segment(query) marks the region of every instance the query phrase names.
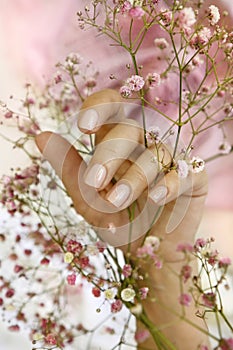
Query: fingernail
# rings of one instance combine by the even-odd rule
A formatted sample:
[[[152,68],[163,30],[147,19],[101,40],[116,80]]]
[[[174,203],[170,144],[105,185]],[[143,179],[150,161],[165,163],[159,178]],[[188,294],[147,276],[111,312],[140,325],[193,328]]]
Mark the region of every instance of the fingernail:
[[[79,123],[79,127],[83,129],[89,130],[93,130],[97,125],[99,117],[99,116],[96,110],[94,109],[89,109],[80,116]]]
[[[130,195],[131,191],[130,187],[128,185],[124,184],[118,184],[114,189],[107,197],[108,201],[110,201],[114,206],[119,207],[120,207],[126,202]]]
[[[153,190],[150,194],[150,198],[155,202],[157,203],[158,202],[165,198],[168,192],[168,191],[167,187],[163,186],[159,186]]]
[[[87,185],[97,188],[101,187],[106,177],[107,171],[105,167],[103,165],[99,164],[95,163],[97,164],[92,165],[90,169],[88,169],[88,171],[86,175],[83,176],[85,176],[85,180],[84,180]]]

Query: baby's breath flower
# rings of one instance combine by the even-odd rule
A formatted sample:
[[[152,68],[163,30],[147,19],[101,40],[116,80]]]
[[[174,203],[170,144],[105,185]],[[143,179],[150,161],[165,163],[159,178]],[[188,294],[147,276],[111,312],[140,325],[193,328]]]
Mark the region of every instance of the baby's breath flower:
[[[126,80],[126,84],[130,89],[132,91],[140,91],[143,87],[145,83],[144,79],[142,79],[144,78],[138,75],[133,75]]]
[[[150,246],[156,251],[158,250],[160,245],[160,241],[158,237],[156,236],[147,236],[144,242],[144,246]]]
[[[191,163],[191,171],[194,173],[198,173],[203,171],[205,167],[205,163],[204,160],[203,160],[199,157],[193,157],[191,160],[190,165]]]
[[[148,330],[146,329],[144,330],[138,330],[135,335],[135,339],[139,344],[144,342],[145,340],[149,338],[150,334]]]
[[[115,290],[111,288],[112,289],[108,288],[110,289],[105,290],[104,295],[105,293],[105,297],[108,301],[109,300],[115,299],[114,298],[116,294],[116,291]]]
[[[220,143],[219,148],[219,150],[221,154],[229,154],[231,152],[232,146],[230,143],[225,140],[224,141]]]
[[[151,145],[155,143],[157,143],[161,141],[161,130],[158,126],[154,126],[152,127],[146,132],[146,136],[148,144]]]
[[[189,307],[191,303],[192,299],[191,295],[186,293],[182,293],[179,298],[179,303],[184,306]]]
[[[171,11],[167,9],[161,9],[160,15],[161,19],[161,24],[165,26],[171,25],[170,24],[172,20],[172,11]]]
[[[67,276],[67,281],[69,285],[75,285],[76,279],[76,274],[74,273],[71,274]]]
[[[162,50],[166,49],[169,45],[166,39],[164,38],[155,38],[154,41],[154,45],[160,49]]]
[[[156,73],[150,73],[146,76],[146,80],[147,84],[149,87],[150,88],[158,87],[160,85],[161,81],[160,75]]]
[[[131,313],[137,316],[138,316],[142,313],[143,309],[142,305],[141,304],[138,304],[134,305],[134,306],[130,308]]]
[[[211,308],[215,306],[216,302],[216,294],[212,292],[207,292],[202,295],[202,300],[205,306],[209,307]]]
[[[132,94],[131,89],[129,88],[130,87],[125,85],[120,88],[120,92],[121,96],[126,98],[131,96]]]
[[[70,252],[66,252],[64,256],[64,262],[68,264],[69,264],[73,261],[74,257],[74,254]]]
[[[133,302],[136,295],[136,294],[133,288],[128,287],[124,289],[121,292],[121,297],[123,301],[128,302]]]
[[[218,23],[220,19],[220,15],[218,7],[217,7],[214,5],[210,5],[209,8],[208,16],[210,24],[213,25],[217,24]]]
[[[129,11],[129,15],[132,17],[137,18],[141,18],[145,13],[145,11],[139,6],[135,6],[137,7],[132,7]]]
[[[180,12],[178,16],[178,24],[180,28],[187,32],[187,31],[189,32],[191,28],[194,24],[196,21],[196,17],[194,12],[192,8],[190,7],[184,7]]]
[[[123,304],[121,300],[120,299],[116,299],[111,305],[111,311],[112,313],[116,313],[120,311],[121,311],[121,310],[123,306]]]

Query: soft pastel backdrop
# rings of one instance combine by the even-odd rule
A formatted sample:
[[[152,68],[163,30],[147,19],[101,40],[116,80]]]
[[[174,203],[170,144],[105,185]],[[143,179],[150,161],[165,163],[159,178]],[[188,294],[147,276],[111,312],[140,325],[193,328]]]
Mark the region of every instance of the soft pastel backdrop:
[[[0,100],[5,100],[12,94],[18,99],[22,94],[22,86],[27,81],[31,81],[41,87],[55,63],[71,51],[79,51],[88,61],[94,57],[103,78],[102,85],[106,87],[109,83],[108,75],[112,73],[116,73],[123,62],[127,61],[126,56],[121,50],[112,56],[112,48],[104,45],[101,37],[97,38],[92,31],[80,32],[77,26],[76,12],[88,1],[82,0],[1,0],[0,25]],[[233,208],[232,186],[233,180],[233,156],[223,164],[219,161],[211,166],[212,176],[210,180],[211,187],[206,209],[199,234],[203,234],[216,236],[218,247],[223,254],[233,257],[233,216],[232,212]],[[12,146],[0,138],[0,174],[6,173],[11,166],[26,164],[26,160],[20,152],[12,149]],[[20,336],[3,332],[2,326],[0,332],[0,350],[18,350],[20,341],[20,348],[27,350],[31,348],[30,343]],[[1,132],[12,137],[17,137],[17,133],[12,127],[9,122],[7,126],[1,127]],[[149,48],[145,47],[143,54],[149,61],[152,54]],[[232,0],[222,0],[221,3],[226,3],[233,16]],[[233,141],[233,133],[229,132],[231,136]]]

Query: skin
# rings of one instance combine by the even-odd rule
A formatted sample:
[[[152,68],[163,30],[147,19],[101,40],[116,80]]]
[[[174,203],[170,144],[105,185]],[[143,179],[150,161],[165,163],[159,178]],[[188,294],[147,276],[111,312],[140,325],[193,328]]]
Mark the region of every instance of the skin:
[[[150,235],[155,235],[161,238],[161,245],[160,249],[164,264],[163,269],[156,269],[151,263],[142,267],[143,272],[149,274],[150,298],[142,304],[149,318],[157,327],[161,327],[164,333],[179,350],[196,350],[199,344],[208,344],[206,335],[191,326],[180,317],[165,309],[162,304],[180,314],[182,309],[177,301],[180,293],[179,279],[170,271],[170,267],[178,272],[182,265],[182,254],[175,251],[179,242],[193,242],[202,216],[207,190],[207,176],[205,171],[196,174],[190,173],[187,179],[181,180],[174,169],[168,172],[154,184],[153,180],[160,169],[152,166],[147,157],[156,152],[153,147],[148,150],[143,148],[143,131],[135,121],[126,118],[122,109],[121,98],[115,90],[103,90],[87,98],[82,107],[78,122],[79,127],[82,132],[95,134],[97,148],[88,166],[83,162],[82,158],[72,146],[59,135],[48,132],[44,132],[36,137],[36,144],[43,155],[51,164],[63,182],[73,202],[76,211],[95,227],[101,238],[110,244],[121,248],[125,254],[132,255],[142,242],[148,222],[152,222],[154,212],[163,205],[162,213],[151,228]],[[86,183],[89,170],[95,164],[100,164],[104,166],[105,176],[102,183],[94,186]],[[139,218],[137,225],[139,228],[128,248],[125,238],[129,229],[129,218],[127,208],[135,205],[135,217]],[[110,201],[114,196],[116,187],[123,183],[128,185],[131,191],[130,195],[122,205],[116,206]],[[169,166],[171,159],[170,153],[166,146],[161,145],[159,157],[165,166]],[[199,326],[204,326],[201,320],[195,316],[196,308],[192,305],[186,310],[186,317]],[[90,128],[85,128],[85,119],[93,113],[93,109],[98,112],[97,126]],[[167,195],[156,203],[153,199],[153,192],[160,186],[165,186],[167,190]],[[156,349],[153,339],[149,338],[137,349]],[[108,231],[109,223],[113,224],[116,229],[115,235]],[[134,162],[128,159],[133,149],[136,155]],[[113,124],[110,119],[113,115],[118,124]],[[143,329],[142,323],[138,322],[138,329]],[[138,147],[141,161],[138,161]],[[157,298],[158,302],[153,301],[152,296]],[[192,267],[196,269],[195,260]],[[147,203],[146,210],[142,210]],[[115,182],[111,181],[114,176]]]

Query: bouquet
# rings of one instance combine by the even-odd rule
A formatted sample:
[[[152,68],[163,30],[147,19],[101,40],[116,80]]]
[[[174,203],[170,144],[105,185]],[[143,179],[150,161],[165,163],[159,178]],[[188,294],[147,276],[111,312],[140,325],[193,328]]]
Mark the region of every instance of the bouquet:
[[[110,84],[116,91],[105,91],[116,99],[94,106],[100,115],[111,112],[111,118],[104,122],[106,129],[122,122],[122,115],[128,118],[126,124],[132,128],[131,119],[137,120],[136,130],[143,136],[133,147],[146,155],[156,174],[152,180],[147,178],[149,190],[157,183],[163,183],[153,195],[157,206],[152,208],[147,195],[142,210],[138,210],[137,198],[124,208],[123,222],[119,225],[109,219],[105,224],[105,207],[99,209],[80,181],[81,194],[87,204],[103,216],[103,222],[98,225],[85,212],[77,214],[75,201],[55,170],[37,150],[34,141],[44,130],[52,130],[48,139],[52,144],[58,133],[88,164],[99,148],[98,133],[80,131],[76,126],[77,120],[87,123],[81,129],[94,129],[87,102],[97,95],[102,78],[93,61],[87,62],[77,53],[71,53],[55,66],[57,70],[40,93],[30,83],[25,86],[26,95],[17,110],[2,101],[1,106],[5,118],[15,124],[20,133],[18,140],[7,139],[28,156],[30,163],[24,170],[17,167],[1,179],[1,205],[6,217],[1,224],[1,291],[0,304],[3,319],[12,331],[26,331],[31,339],[33,349],[94,349],[94,338],[98,335],[98,347],[107,339],[109,349],[180,349],[178,343],[166,335],[167,324],[156,324],[151,318],[148,305],[172,315],[171,319],[185,322],[198,333],[210,338],[213,349],[233,349],[232,324],[224,308],[223,291],[229,288],[227,273],[232,259],[223,256],[213,247],[214,237],[176,242],[169,256],[164,255],[164,237],[154,234],[153,228],[162,217],[164,208],[168,208],[164,183],[170,174],[175,174],[177,181],[193,191],[192,177],[203,173],[207,164],[220,157],[232,157],[233,146],[228,138],[228,128],[232,126],[232,59],[233,33],[229,25],[227,14],[214,5],[206,6],[205,1],[172,1],[167,3],[153,0],[135,1],[95,0],[77,12],[77,20],[81,29],[85,31],[92,27],[100,37],[112,46],[112,51],[121,50],[128,54],[124,72],[113,72],[109,77]],[[156,277],[171,273],[179,288],[176,306],[173,310],[160,296],[159,286],[153,286],[150,277],[150,265],[154,268]],[[97,321],[90,325],[77,316],[82,305],[84,294],[95,303],[94,312]],[[175,202],[181,209],[178,216],[174,208],[168,232],[175,230],[186,215],[191,201],[190,197],[179,205],[179,194]],[[220,141],[205,158],[197,154],[201,140],[213,134],[220,134]],[[145,65],[143,55],[152,39],[157,70],[150,71],[150,64]],[[206,350],[211,347],[206,340],[197,344],[197,349]],[[122,160],[134,163],[138,153]],[[58,149],[54,151],[64,162],[66,157]],[[216,326],[214,331],[207,325],[212,318]],[[189,315],[190,304],[196,309],[196,314]],[[114,187],[119,178],[113,177],[111,182]],[[141,242],[133,250],[134,243],[138,238]],[[123,133],[121,143],[126,138]],[[147,223],[140,227],[142,221]],[[123,252],[118,248],[124,246]]]

